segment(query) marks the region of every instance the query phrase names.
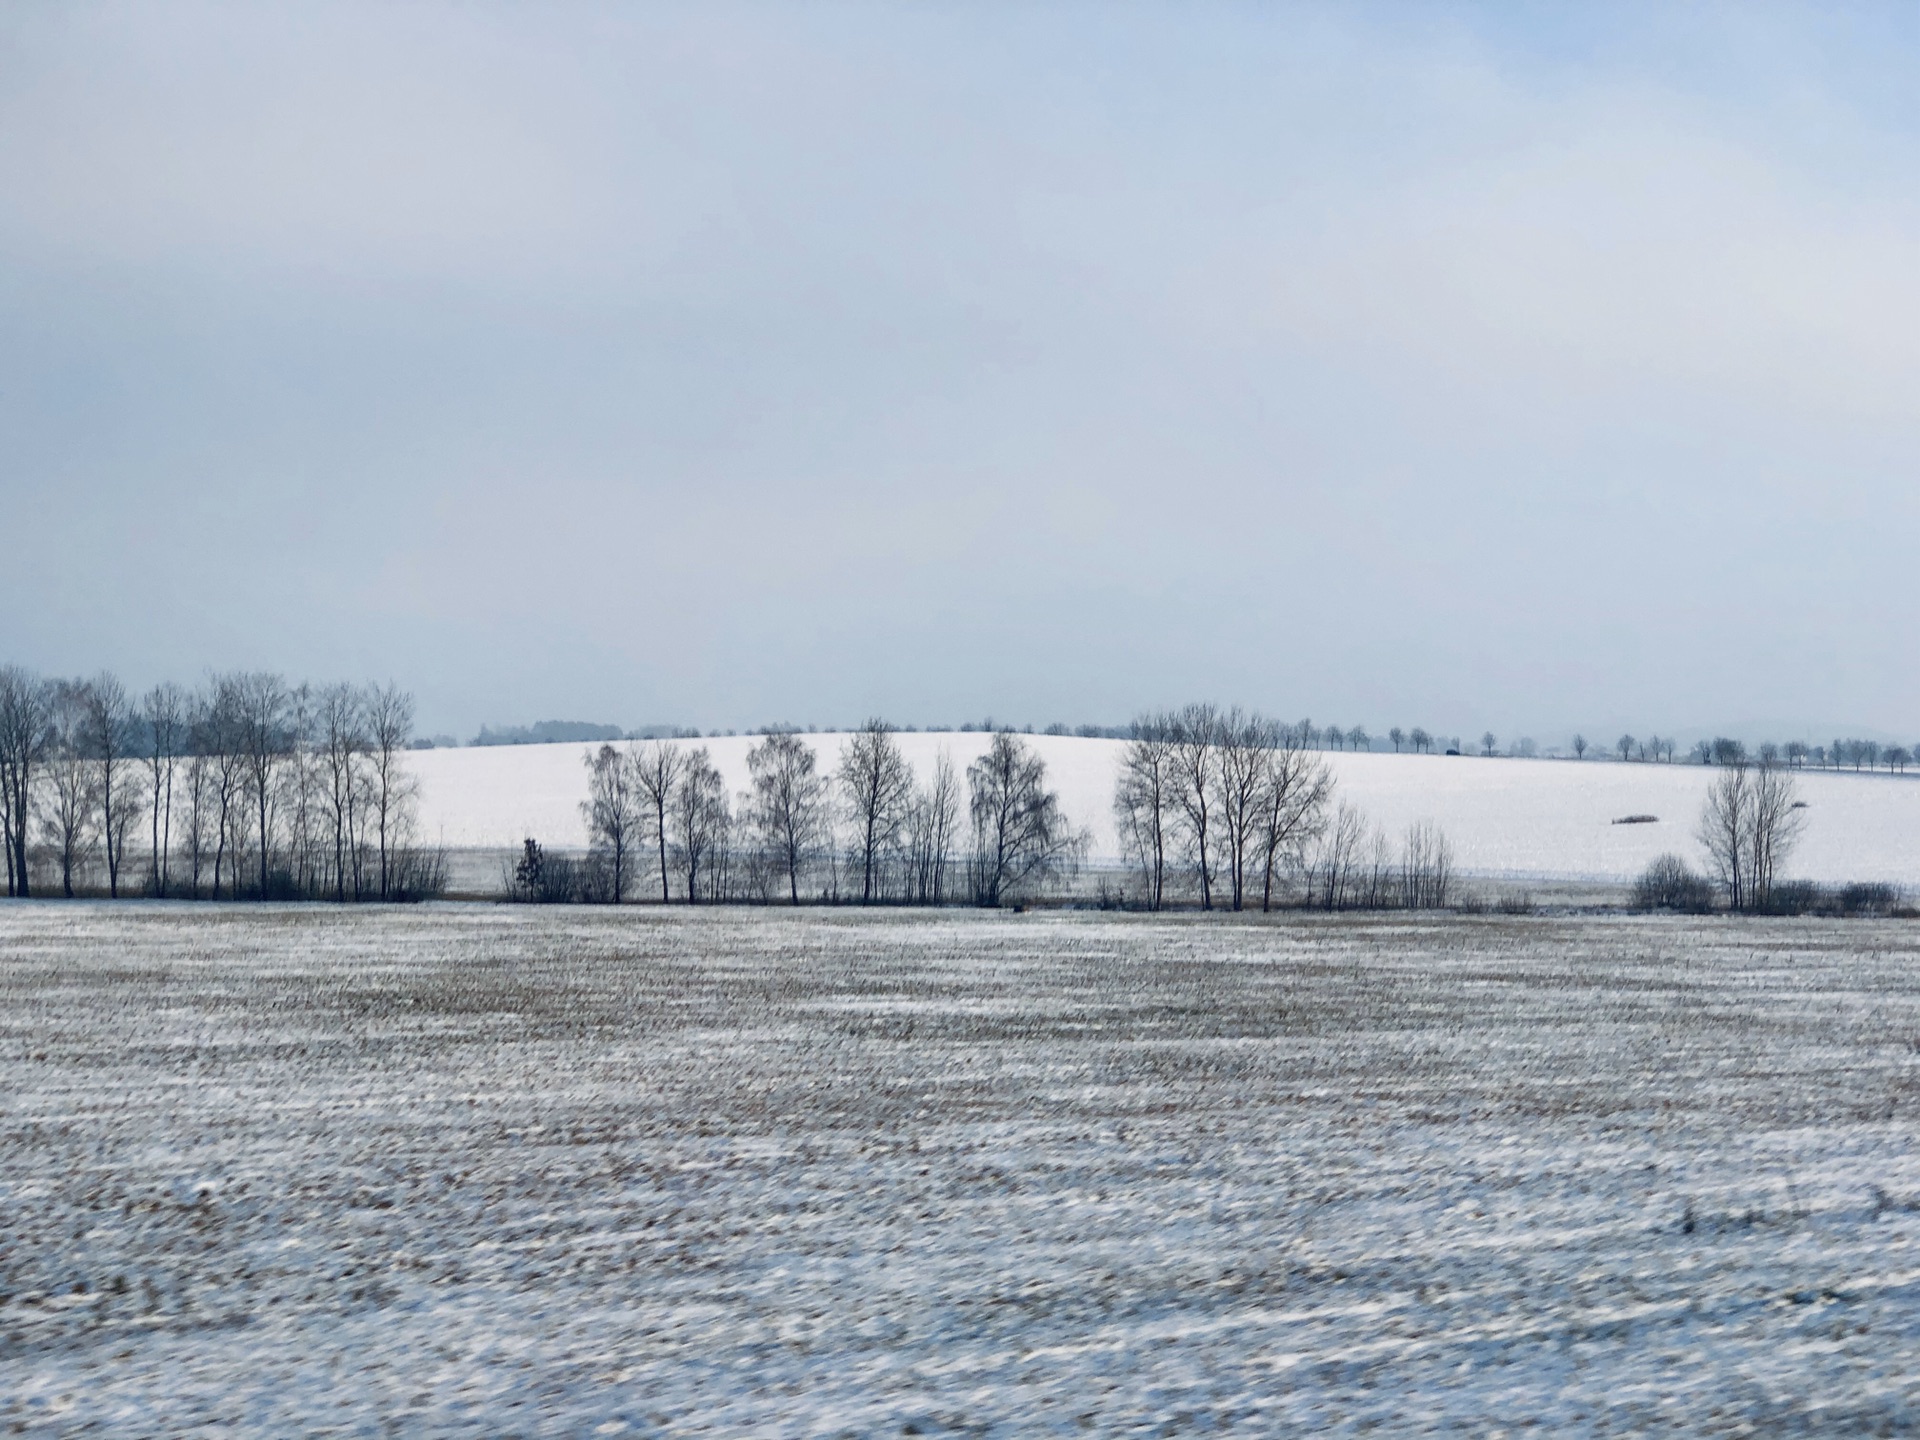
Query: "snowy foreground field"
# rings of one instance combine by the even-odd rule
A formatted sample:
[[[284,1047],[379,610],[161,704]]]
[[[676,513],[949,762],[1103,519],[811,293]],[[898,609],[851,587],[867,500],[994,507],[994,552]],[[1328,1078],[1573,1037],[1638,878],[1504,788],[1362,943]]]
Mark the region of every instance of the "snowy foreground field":
[[[1663,851],[1701,861],[1694,832],[1713,770],[1695,765],[1351,753],[1329,753],[1338,792],[1395,842],[1414,821],[1434,821],[1447,832],[1462,870],[1474,875],[1525,880],[1630,881]],[[428,750],[408,758],[422,785],[421,834],[430,843],[506,852],[530,835],[544,843],[583,848],[587,838],[579,807],[587,789],[583,758],[596,746],[557,744]],[[1805,834],[1787,868],[1791,876],[1831,883],[1864,880],[1920,885],[1920,776],[1803,770],[1797,780],[1807,805]],[[1042,755],[1069,820],[1090,832],[1095,865],[1117,863],[1119,848],[1111,806],[1121,741],[1041,736],[1022,738]],[[984,750],[990,737],[975,732],[899,735],[902,750],[924,778],[943,749],[961,770]],[[747,788],[750,736],[702,739],[733,792]],[[837,765],[844,735],[807,735],[826,771]],[[1651,814],[1654,823],[1617,825],[1618,818]],[[498,860],[482,870],[492,880]]]
[[[602,911],[437,907],[400,911],[30,904],[0,908],[0,1424],[16,1433],[973,1435],[1405,1432],[1892,1433],[1920,1426],[1920,926],[1881,922],[1482,917],[1246,921],[1062,915]]]

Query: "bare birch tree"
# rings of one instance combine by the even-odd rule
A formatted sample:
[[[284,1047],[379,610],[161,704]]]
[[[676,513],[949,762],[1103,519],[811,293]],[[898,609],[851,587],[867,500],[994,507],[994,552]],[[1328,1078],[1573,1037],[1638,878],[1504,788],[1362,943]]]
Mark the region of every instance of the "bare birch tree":
[[[1262,875],[1262,912],[1271,911],[1278,881],[1288,870],[1303,867],[1309,847],[1325,828],[1325,813],[1335,785],[1324,757],[1309,751],[1305,738],[1295,727],[1283,730],[1265,756],[1265,772],[1259,797],[1258,841]]]
[[[31,894],[29,837],[43,765],[53,745],[53,690],[49,683],[17,666],[0,667],[0,791],[4,791],[4,802],[0,804],[0,819],[4,819],[10,895],[25,897]]]
[[[1177,777],[1174,760],[1173,725],[1167,717],[1152,714],[1138,720],[1120,759],[1114,806],[1122,849],[1141,872],[1146,908],[1156,912],[1165,902],[1166,867],[1175,819]]]
[[[1754,803],[1751,770],[1743,758],[1722,766],[1708,790],[1697,834],[1708,855],[1711,868],[1733,910],[1747,909],[1750,903],[1750,879],[1753,869],[1751,854]]]
[[[50,708],[52,742],[47,751],[39,817],[44,836],[53,849],[60,868],[63,894],[70,899],[75,893],[75,876],[90,860],[99,835],[98,822],[100,795],[97,764],[87,752],[90,699],[85,683],[56,682]]]
[[[1748,851],[1752,865],[1748,889],[1754,909],[1765,910],[1771,902],[1778,869],[1785,862],[1797,842],[1804,824],[1804,812],[1796,806],[1797,784],[1789,769],[1777,762],[1765,762],[1754,768],[1750,791],[1751,821]]]
[[[78,690],[82,707],[80,743],[95,766],[95,780],[101,812],[100,832],[104,847],[110,898],[117,898],[124,842],[139,799],[132,778],[132,712],[124,686],[114,675],[103,671]]]
[[[673,793],[672,818],[675,834],[675,847],[686,889],[687,904],[699,903],[701,881],[706,880],[709,898],[715,898],[717,870],[731,820],[724,783],[705,746],[685,755],[685,763]]]
[[[412,807],[418,789],[405,768],[405,754],[413,732],[415,709],[413,696],[392,685],[368,687],[365,703],[372,783],[371,794],[373,824],[377,841],[379,893],[382,899],[392,898],[397,852],[410,838]]]
[[[1179,827],[1199,885],[1203,909],[1212,908],[1214,874],[1212,851],[1216,778],[1221,717],[1212,705],[1196,704],[1186,707],[1173,717],[1171,760]]]
[[[187,698],[178,686],[169,682],[154,686],[142,699],[141,726],[145,763],[147,767],[150,821],[150,889],[157,897],[166,898],[169,889],[174,781],[186,742]]]
[[[747,756],[751,785],[748,797],[748,821],[764,855],[785,875],[791,905],[799,904],[799,878],[810,854],[820,846],[827,834],[827,787],[817,772],[817,753],[792,731],[772,731]]]
[[[1321,908],[1331,911],[1345,909],[1356,903],[1355,889],[1365,857],[1368,828],[1362,812],[1343,802],[1338,807],[1322,837],[1310,874],[1310,900]]]
[[[1265,812],[1261,801],[1269,783],[1271,754],[1279,742],[1279,727],[1256,714],[1244,715],[1237,707],[1218,717],[1215,775],[1215,809],[1221,868],[1227,881],[1230,907],[1235,911],[1243,910],[1249,874],[1258,854],[1260,826]]]
[[[933,772],[924,786],[917,786],[907,814],[906,837],[911,897],[919,903],[937,905],[943,903],[958,821],[959,785],[950,755],[943,748],[936,758]]]
[[[584,757],[589,776],[588,799],[579,806],[588,828],[591,848],[606,861],[607,897],[615,906],[624,903],[633,852],[640,840],[645,817],[634,783],[629,758],[609,744],[602,744],[599,750]]]
[[[647,813],[648,826],[657,846],[662,905],[670,902],[669,869],[669,813],[675,805],[681,778],[686,767],[686,754],[668,740],[656,740],[630,752],[629,759],[635,791]]]
[[[218,900],[229,853],[233,851],[235,838],[244,828],[245,749],[242,734],[242,697],[237,676],[215,677],[203,716],[199,743],[210,767],[214,851],[211,895]],[[232,875],[231,892],[238,896],[238,875]],[[239,862],[236,854],[232,866],[237,873]]]
[[[896,847],[914,792],[913,773],[895,741],[893,727],[876,717],[852,735],[844,745],[836,778],[853,827],[853,859],[861,874],[861,903],[870,905],[878,897],[882,864]]]
[[[278,797],[277,779],[281,764],[291,751],[289,724],[289,690],[281,676],[266,672],[248,672],[231,678],[236,740],[241,752],[248,798],[256,824],[258,881],[261,897],[267,896],[270,886],[269,868],[272,860],[274,808]]]
[[[1401,905],[1416,909],[1439,909],[1446,905],[1452,881],[1453,855],[1451,845],[1438,826],[1428,821],[1419,821],[1410,826],[1405,837],[1401,859]]]
[[[336,902],[362,898],[364,881],[360,828],[366,784],[364,757],[368,745],[365,710],[361,693],[351,685],[339,683],[322,690],[317,703],[318,747],[324,785],[323,794],[331,852],[331,880]]]
[[[1012,733],[996,732],[987,752],[967,768],[973,836],[970,874],[977,904],[990,907],[1026,897],[1074,865],[1085,840],[1070,829],[1054,793],[1045,787],[1045,762]]]

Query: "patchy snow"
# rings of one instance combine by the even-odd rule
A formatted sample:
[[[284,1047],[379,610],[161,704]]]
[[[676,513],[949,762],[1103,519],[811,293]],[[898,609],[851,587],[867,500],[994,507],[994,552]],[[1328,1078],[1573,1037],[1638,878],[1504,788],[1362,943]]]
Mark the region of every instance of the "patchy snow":
[[[1712,771],[1697,765],[1338,753],[1328,754],[1342,797],[1356,804],[1396,842],[1410,823],[1432,819],[1445,829],[1463,869],[1483,875],[1630,880],[1656,855],[1672,851],[1699,862],[1693,831]],[[529,834],[549,844],[583,846],[584,759],[596,745],[542,745],[428,750],[410,757],[423,786],[423,835],[456,847],[509,848]],[[1798,775],[1808,823],[1788,874],[1828,882],[1863,880],[1920,883],[1920,776],[1810,771]],[[1072,821],[1093,833],[1092,858],[1111,862],[1119,851],[1110,804],[1122,741],[1029,735]],[[985,749],[990,737],[977,733],[900,735],[902,749],[923,777],[944,748],[960,772]],[[686,743],[706,746],[734,792],[747,787],[746,755],[757,737],[721,737]],[[808,735],[825,771],[836,766],[845,735]],[[1643,813],[1657,816],[1655,823],[1622,825],[1614,821]]]
[[[1280,924],[1186,917],[430,907],[391,911],[37,903],[0,907],[0,1423],[13,1433],[914,1435],[1357,1433],[1900,1433],[1920,1423],[1919,928],[1894,922],[1295,916]]]

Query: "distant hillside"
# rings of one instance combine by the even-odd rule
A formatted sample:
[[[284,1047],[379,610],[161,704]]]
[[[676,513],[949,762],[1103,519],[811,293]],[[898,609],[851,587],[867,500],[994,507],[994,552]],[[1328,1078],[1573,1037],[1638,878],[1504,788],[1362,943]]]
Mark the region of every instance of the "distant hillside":
[[[484,726],[471,744],[479,746],[610,741],[623,739],[626,733],[618,726],[576,721],[546,720],[527,726],[492,728]]]
[[[1417,821],[1435,821],[1447,833],[1462,871],[1494,876],[1631,880],[1656,856],[1669,851],[1700,863],[1696,826],[1714,768],[1697,764],[1515,759],[1332,751],[1324,755],[1337,781],[1336,799],[1352,804],[1393,844]],[[586,798],[588,743],[492,749],[430,750],[411,757],[422,788],[419,832],[454,847],[515,848],[530,834],[545,844],[581,849],[587,838],[579,804]],[[1788,865],[1788,875],[1832,883],[1856,880],[1920,883],[1920,775],[1802,769],[1795,778],[1808,808],[1805,834]],[[1042,735],[1022,737],[1042,758],[1069,822],[1089,832],[1089,859],[1096,864],[1119,864],[1122,849],[1112,804],[1122,740]],[[991,736],[979,733],[904,733],[896,737],[906,760],[924,780],[945,750],[965,786],[965,768],[985,750]],[[708,749],[731,798],[751,787],[746,757],[760,736],[710,737],[681,743]],[[848,737],[837,733],[807,734],[823,775],[836,771]]]

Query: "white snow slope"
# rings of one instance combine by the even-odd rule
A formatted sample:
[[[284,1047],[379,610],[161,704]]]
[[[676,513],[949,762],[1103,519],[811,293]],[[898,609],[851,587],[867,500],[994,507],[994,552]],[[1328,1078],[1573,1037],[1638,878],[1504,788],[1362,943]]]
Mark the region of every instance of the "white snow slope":
[[[1630,879],[1655,855],[1671,851],[1699,861],[1694,830],[1711,771],[1698,765],[1335,753],[1326,756],[1337,777],[1337,792],[1395,840],[1414,821],[1433,820],[1447,832],[1461,870],[1520,878]],[[511,848],[530,835],[549,845],[584,846],[585,758],[599,747],[584,744],[426,750],[411,757],[422,786],[422,838],[453,847]],[[1798,776],[1807,825],[1787,870],[1790,875],[1827,882],[1851,880],[1920,881],[1920,777],[1809,771]],[[1025,735],[1043,758],[1069,818],[1092,833],[1095,863],[1118,859],[1111,800],[1121,741]],[[984,750],[990,737],[980,733],[901,734],[900,746],[923,777],[944,748],[960,771]],[[707,748],[735,792],[747,786],[746,753],[759,739],[742,736],[679,742]],[[809,735],[825,772],[836,766],[845,735]],[[1655,814],[1657,823],[1621,825],[1613,821],[1634,814]]]

